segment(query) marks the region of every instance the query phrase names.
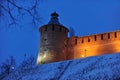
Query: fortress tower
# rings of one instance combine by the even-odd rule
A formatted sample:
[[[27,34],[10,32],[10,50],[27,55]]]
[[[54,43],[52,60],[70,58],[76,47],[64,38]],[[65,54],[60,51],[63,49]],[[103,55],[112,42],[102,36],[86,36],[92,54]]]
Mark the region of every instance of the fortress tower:
[[[58,19],[59,15],[55,12],[51,14],[51,18],[49,22],[47,23],[49,24],[44,25],[39,28],[40,34],[40,46],[37,62],[37,64],[46,63],[57,61],[66,60],[66,55],[67,47],[66,49],[67,44],[68,30],[66,27],[60,24]]]

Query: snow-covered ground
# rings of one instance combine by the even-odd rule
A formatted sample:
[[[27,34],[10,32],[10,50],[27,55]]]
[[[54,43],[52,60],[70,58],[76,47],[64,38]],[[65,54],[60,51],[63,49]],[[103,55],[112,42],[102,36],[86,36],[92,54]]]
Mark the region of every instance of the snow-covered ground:
[[[118,54],[112,54],[100,56],[90,57],[82,59],[78,59],[65,61],[53,63],[45,64],[33,67],[32,69],[21,69],[19,68],[14,72],[10,74],[2,80],[120,80],[120,53],[116,53]]]

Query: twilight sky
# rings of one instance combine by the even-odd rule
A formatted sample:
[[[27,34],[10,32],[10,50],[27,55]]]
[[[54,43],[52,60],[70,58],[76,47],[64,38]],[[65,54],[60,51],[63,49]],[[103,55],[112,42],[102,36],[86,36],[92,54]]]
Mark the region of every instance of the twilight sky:
[[[24,53],[25,54],[28,56],[31,54],[35,56],[37,58],[39,47],[40,42],[39,41],[40,37],[39,36],[38,28],[43,25],[47,23],[50,19],[50,14],[55,11],[59,14],[59,19],[60,23],[67,27],[67,28],[72,27],[73,27],[77,36],[81,36],[99,33],[107,32],[116,30],[120,29],[120,1],[118,0],[45,0],[45,1],[40,3],[40,9],[39,7],[40,14],[42,18],[40,23],[39,24],[36,29],[32,27],[34,26],[32,25],[24,22],[20,22],[23,27],[18,29],[14,28],[6,29],[4,23],[5,25],[4,21],[3,24],[0,24],[2,26],[0,29],[0,63],[2,62],[10,56],[12,55],[16,58],[17,62],[18,63],[22,61],[24,57]],[[26,22],[28,21],[29,23],[29,19],[27,16],[25,20]]]

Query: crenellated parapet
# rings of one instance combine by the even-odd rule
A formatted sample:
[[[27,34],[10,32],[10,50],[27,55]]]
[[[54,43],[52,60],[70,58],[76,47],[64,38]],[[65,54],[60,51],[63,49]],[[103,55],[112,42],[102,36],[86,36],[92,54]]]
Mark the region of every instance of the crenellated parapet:
[[[120,35],[119,37],[120,33],[120,30],[117,31],[109,32],[108,32],[100,34],[96,34],[87,36],[77,37],[70,37],[68,41],[69,41],[68,44],[68,50],[70,50],[70,51],[67,52],[72,53],[70,54],[74,55],[74,58],[78,58],[92,56],[100,55],[104,54],[113,53],[120,52],[120,46],[119,48],[120,44]],[[71,47],[72,46],[73,51],[72,49],[71,51]]]
[[[96,42],[100,42],[114,40],[120,38],[119,34],[120,36],[120,30],[117,31],[109,32],[108,32],[100,34],[96,34],[87,36],[80,36],[82,37],[74,36],[69,38],[69,43],[68,41],[69,44],[67,45],[74,45],[84,44],[88,43],[86,44],[93,42],[91,43]]]

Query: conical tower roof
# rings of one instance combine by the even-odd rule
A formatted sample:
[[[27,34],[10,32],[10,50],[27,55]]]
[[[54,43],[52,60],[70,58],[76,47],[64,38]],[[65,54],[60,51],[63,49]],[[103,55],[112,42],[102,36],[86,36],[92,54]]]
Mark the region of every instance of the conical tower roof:
[[[51,14],[51,18],[49,22],[47,23],[50,24],[60,24],[58,17],[59,17],[58,13],[54,12]]]

